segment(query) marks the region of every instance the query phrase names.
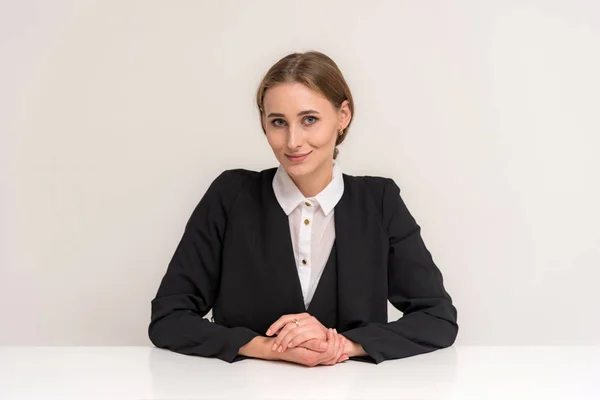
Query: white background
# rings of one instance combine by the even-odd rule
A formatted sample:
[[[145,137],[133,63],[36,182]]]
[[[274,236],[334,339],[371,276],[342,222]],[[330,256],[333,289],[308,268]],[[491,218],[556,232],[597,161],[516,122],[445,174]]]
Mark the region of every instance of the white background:
[[[356,116],[338,161],[346,174],[390,176],[398,183],[459,311],[459,344],[600,344],[600,319],[597,290],[600,277],[600,139],[600,4],[596,1],[274,1],[0,1],[0,345],[149,345],[146,333],[152,299],[189,216],[209,184],[224,168],[264,169],[277,164],[261,131],[253,99],[261,77],[272,64],[290,52],[317,49],[336,60],[350,85],[356,101]]]

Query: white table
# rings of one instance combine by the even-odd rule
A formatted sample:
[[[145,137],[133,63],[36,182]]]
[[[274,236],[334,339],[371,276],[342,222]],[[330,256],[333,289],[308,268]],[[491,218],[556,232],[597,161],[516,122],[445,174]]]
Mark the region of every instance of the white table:
[[[83,399],[221,399],[275,398],[280,399],[371,399],[510,399],[600,399],[600,347],[498,347],[456,346],[441,351],[400,360],[388,361],[378,365],[351,361],[331,367],[306,368],[288,363],[247,360],[232,364],[213,359],[185,356],[150,347],[0,347],[0,399],[72,398]]]

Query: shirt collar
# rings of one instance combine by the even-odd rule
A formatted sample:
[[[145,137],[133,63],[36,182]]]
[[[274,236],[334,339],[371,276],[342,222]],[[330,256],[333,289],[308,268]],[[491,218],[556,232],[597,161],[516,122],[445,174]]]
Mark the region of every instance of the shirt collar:
[[[343,195],[344,189],[344,184],[342,172],[338,165],[334,162],[332,181],[318,194],[313,198],[305,198],[281,165],[278,167],[273,180],[273,188],[277,200],[284,212],[288,215],[300,204],[314,199],[321,207],[325,215],[331,213]]]

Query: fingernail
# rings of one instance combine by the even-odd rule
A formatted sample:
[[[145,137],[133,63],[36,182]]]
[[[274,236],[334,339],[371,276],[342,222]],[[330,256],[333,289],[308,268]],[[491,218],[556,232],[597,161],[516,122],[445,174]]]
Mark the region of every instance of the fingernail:
[[[334,333],[338,334],[337,333],[337,330],[335,329],[334,328]]]
[[[292,343],[290,342],[287,347],[289,348],[293,347]]]
[[[275,342],[272,347],[272,351],[275,351],[277,349],[277,345]]]
[[[267,330],[266,335],[269,336],[271,335],[271,330],[269,330],[271,329]]]
[[[283,351],[283,347],[284,346],[280,345],[278,351],[281,352]]]

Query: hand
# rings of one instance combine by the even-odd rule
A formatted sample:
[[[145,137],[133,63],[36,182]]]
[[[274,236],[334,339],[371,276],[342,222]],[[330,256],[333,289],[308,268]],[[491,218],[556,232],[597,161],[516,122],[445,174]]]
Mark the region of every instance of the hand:
[[[270,326],[266,333],[267,337],[277,333],[272,349],[274,351],[282,352],[289,348],[300,346],[315,351],[323,352],[327,349],[326,336],[327,328],[320,323],[316,318],[307,313],[300,314],[290,314],[282,316]],[[298,324],[294,323],[294,320],[298,321]]]
[[[278,353],[278,357],[282,360],[299,364],[311,367],[318,365],[334,365],[337,363],[342,362],[348,359],[348,355],[343,353],[347,339],[340,335],[332,329],[326,329],[327,347],[323,352],[314,351],[301,347],[289,348],[286,352]]]
[[[361,345],[351,340],[346,338],[345,345],[345,349],[344,347],[343,353],[348,355],[348,357],[364,356],[367,355],[367,354],[364,349]],[[343,336],[343,334],[339,334],[337,335]]]

